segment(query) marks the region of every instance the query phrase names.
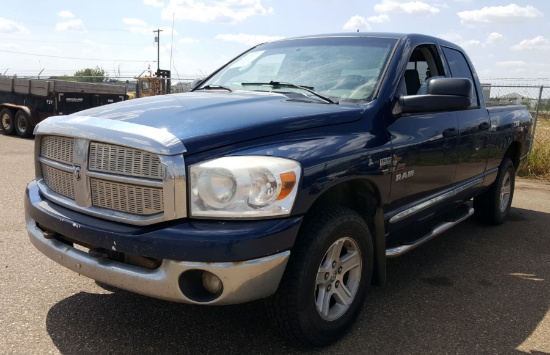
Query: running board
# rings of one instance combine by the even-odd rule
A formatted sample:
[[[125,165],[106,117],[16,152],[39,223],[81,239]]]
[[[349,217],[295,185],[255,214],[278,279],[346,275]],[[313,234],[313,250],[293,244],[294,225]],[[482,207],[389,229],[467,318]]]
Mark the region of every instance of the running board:
[[[403,245],[387,249],[386,252],[386,257],[391,258],[400,256],[412,250],[437,236],[442,233],[446,231],[473,215],[474,210],[471,206],[463,205],[468,208],[466,214],[461,215],[457,220],[453,221],[444,222],[438,225],[431,230],[431,232],[415,241],[413,244]]]

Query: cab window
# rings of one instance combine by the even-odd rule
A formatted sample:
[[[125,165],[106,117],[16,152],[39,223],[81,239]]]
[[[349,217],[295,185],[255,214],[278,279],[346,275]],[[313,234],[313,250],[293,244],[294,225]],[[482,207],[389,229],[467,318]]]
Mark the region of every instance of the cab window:
[[[472,100],[472,107],[479,107],[478,97],[473,76],[471,69],[463,54],[459,51],[447,47],[443,47],[443,51],[447,60],[452,77],[463,78],[467,78],[471,80],[473,85]]]
[[[439,55],[435,46],[433,45],[420,45],[414,49],[409,59],[404,75],[401,80],[398,91],[398,95],[411,95],[424,94],[425,90],[426,82],[431,78],[445,75]]]

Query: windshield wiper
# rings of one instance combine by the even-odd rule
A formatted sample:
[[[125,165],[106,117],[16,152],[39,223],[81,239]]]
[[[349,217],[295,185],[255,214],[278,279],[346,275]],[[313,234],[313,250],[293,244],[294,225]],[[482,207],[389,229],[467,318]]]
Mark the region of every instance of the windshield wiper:
[[[275,88],[280,87],[295,88],[303,90],[308,92],[320,98],[329,103],[334,104],[339,104],[328,97],[315,91],[313,87],[307,86],[298,85],[286,82],[271,81],[269,82],[255,82],[241,83],[242,86],[271,86]]]
[[[201,90],[225,90],[230,92],[234,91],[230,88],[225,86],[219,85],[207,85],[205,86],[197,89],[194,91]]]

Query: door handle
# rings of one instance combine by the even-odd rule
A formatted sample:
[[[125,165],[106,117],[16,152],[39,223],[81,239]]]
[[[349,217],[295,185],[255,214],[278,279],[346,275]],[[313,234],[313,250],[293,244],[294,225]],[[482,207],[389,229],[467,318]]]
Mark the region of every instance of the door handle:
[[[444,138],[449,138],[457,136],[459,131],[455,128],[448,128],[442,132]]]
[[[480,131],[488,130],[490,127],[490,123],[486,122],[482,122],[484,123],[481,123],[478,127]]]

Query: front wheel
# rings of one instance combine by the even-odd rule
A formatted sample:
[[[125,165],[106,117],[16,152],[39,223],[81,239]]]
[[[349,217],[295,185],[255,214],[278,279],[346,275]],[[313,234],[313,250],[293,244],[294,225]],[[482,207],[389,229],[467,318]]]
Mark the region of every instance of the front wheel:
[[[497,177],[490,189],[479,195],[474,198],[474,208],[476,217],[482,222],[497,225],[503,223],[511,207],[515,185],[515,166],[509,158],[504,158],[500,165]]]
[[[343,207],[329,207],[308,216],[298,238],[277,293],[267,301],[274,322],[284,336],[296,339],[307,345],[314,346],[328,345],[343,336],[358,316],[363,305],[365,296],[371,282],[373,267],[373,245],[368,227],[360,215],[354,211]]]

